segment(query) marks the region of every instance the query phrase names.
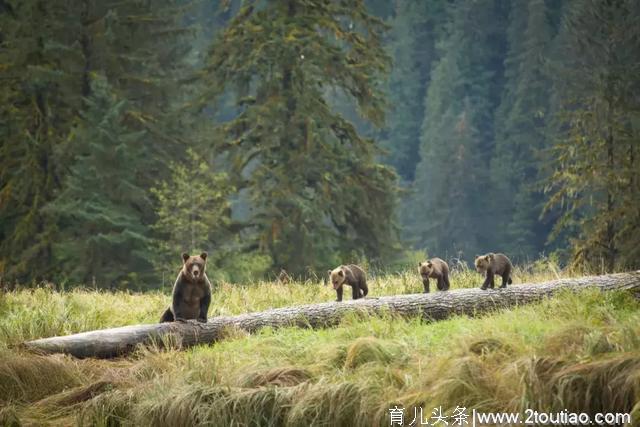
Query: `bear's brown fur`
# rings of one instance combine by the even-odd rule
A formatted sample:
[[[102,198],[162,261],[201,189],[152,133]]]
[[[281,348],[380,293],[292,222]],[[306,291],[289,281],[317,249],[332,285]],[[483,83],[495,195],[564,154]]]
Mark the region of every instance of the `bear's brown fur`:
[[[201,322],[206,322],[208,310],[211,300],[211,285],[205,273],[207,253],[204,252],[198,256],[191,256],[186,253],[182,253],[183,266],[177,278],[173,288],[172,303],[162,316],[160,322],[182,321],[192,319],[196,319]]]
[[[513,269],[512,263],[507,256],[501,253],[488,253],[488,254],[477,256],[475,260],[475,267],[478,272],[485,275],[486,277],[481,289],[485,291],[488,287],[493,289],[495,285],[495,280],[494,276],[498,275],[502,277],[502,283],[501,288],[506,288],[508,284],[512,283],[511,273]]]
[[[343,291],[343,285],[348,285],[352,287],[352,296],[353,300],[365,297],[368,293],[368,289],[366,281],[366,275],[362,268],[354,264],[342,265],[332,270],[327,271],[334,289],[336,290],[338,302],[342,301]]]
[[[449,277],[448,279],[449,271],[448,264],[442,259],[436,257],[424,262],[419,262],[419,273],[422,278],[424,289],[424,293],[429,293],[429,278],[433,278],[437,280],[437,289],[441,291],[448,291],[450,287]]]

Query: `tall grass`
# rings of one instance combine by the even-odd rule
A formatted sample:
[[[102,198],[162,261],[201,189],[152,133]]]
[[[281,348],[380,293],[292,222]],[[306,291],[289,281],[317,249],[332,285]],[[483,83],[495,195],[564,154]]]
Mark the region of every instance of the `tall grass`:
[[[155,321],[170,298],[160,293],[140,295],[78,291],[60,294],[42,289],[5,294],[0,302],[0,425],[119,425],[142,426],[241,425],[266,426],[356,426],[389,425],[388,410],[395,405],[404,407],[410,420],[414,407],[422,407],[427,415],[437,406],[450,413],[457,405],[488,411],[522,411],[528,407],[540,411],[631,412],[640,417],[640,303],[628,294],[587,291],[578,294],[566,293],[534,305],[519,307],[478,318],[459,317],[428,324],[415,319],[388,317],[348,316],[336,328],[316,330],[289,328],[274,330],[268,328],[253,334],[232,331],[224,341],[183,351],[143,349],[126,360],[78,360],[65,356],[41,356],[25,353],[11,346],[29,338],[126,324]],[[264,282],[238,288],[225,283],[215,290],[211,314],[232,314],[294,304],[332,300],[335,293],[320,283],[298,283],[287,285]],[[422,283],[412,272],[372,278],[372,295],[420,292]],[[452,276],[452,287],[478,286],[481,280],[476,273],[463,269]],[[517,282],[552,279],[563,272],[522,270],[515,277]]]
[[[170,290],[141,293],[100,291],[77,288],[68,292],[56,292],[47,287],[4,293],[0,292],[0,347],[38,338],[133,324],[157,322],[162,313],[170,303]],[[297,304],[308,304],[335,300],[335,291],[321,281],[309,281],[284,284],[273,282],[259,281],[250,285],[218,284],[214,287],[213,299],[209,312],[210,316],[231,315]],[[423,286],[416,268],[380,275],[372,272],[369,276],[370,297],[423,292]],[[561,270],[549,260],[517,268],[514,273],[515,283],[551,280],[572,274]],[[454,266],[451,277],[452,289],[478,287],[482,284],[482,276],[464,266]]]

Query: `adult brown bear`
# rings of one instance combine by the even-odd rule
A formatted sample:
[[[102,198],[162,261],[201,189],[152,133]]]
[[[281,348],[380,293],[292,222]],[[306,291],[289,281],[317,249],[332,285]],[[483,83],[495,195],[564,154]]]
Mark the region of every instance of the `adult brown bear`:
[[[208,310],[211,300],[211,285],[205,273],[207,253],[203,252],[198,256],[191,256],[186,253],[182,253],[183,266],[177,278],[173,288],[172,303],[162,316],[159,322],[185,321],[183,320],[195,319],[201,322],[206,322]]]

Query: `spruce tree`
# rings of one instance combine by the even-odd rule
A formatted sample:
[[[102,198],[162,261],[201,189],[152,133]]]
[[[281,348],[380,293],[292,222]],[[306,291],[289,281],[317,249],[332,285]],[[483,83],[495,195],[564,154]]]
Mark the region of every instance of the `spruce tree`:
[[[70,164],[76,156],[74,149],[81,149],[79,144],[69,144],[85,104],[83,99],[91,96],[91,75],[97,73],[106,75],[113,91],[119,99],[128,99],[128,119],[125,125],[133,132],[145,130],[144,139],[148,161],[138,166],[138,171],[147,189],[167,172],[166,161],[184,155],[183,143],[192,139],[192,127],[177,111],[188,96],[192,86],[180,80],[189,61],[194,62],[188,42],[194,32],[185,22],[187,0],[164,0],[157,2],[84,1],[52,2],[36,0],[12,3],[0,13],[2,45],[0,49],[0,71],[3,85],[0,91],[0,135],[3,141],[0,152],[0,275],[12,280],[53,279],[61,266],[55,263],[52,256],[51,243],[57,240],[57,219],[45,208],[60,191]],[[153,210],[139,211],[141,223],[151,223],[154,218]]]
[[[492,199],[495,222],[503,225],[505,231],[496,236],[498,246],[515,259],[525,257],[534,258],[543,249],[551,227],[549,223],[539,220],[544,200],[539,183],[542,176],[542,151],[549,146],[545,131],[549,115],[549,102],[551,95],[551,83],[545,62],[555,31],[549,20],[549,9],[544,0],[514,1],[509,17],[509,26],[507,34],[509,46],[505,62],[505,82],[501,102],[496,112],[495,125],[495,154],[491,162],[491,184],[494,195]]]
[[[389,99],[389,111],[385,135],[382,145],[386,152],[385,161],[394,167],[404,181],[411,182],[414,178],[416,168],[419,158],[420,132],[424,115],[424,99],[430,80],[432,64],[436,62],[439,54],[436,48],[436,42],[442,34],[446,16],[444,4],[432,2],[418,2],[407,0],[400,0],[395,3],[395,16],[391,22],[389,50],[393,57],[393,68],[387,90]]]
[[[55,227],[42,208],[54,198],[64,172],[64,165],[57,161],[82,103],[82,96],[80,92],[83,63],[81,52],[73,46],[75,39],[69,30],[72,22],[79,19],[79,14],[70,2],[64,4],[39,0],[27,0],[7,3],[0,13],[0,82],[0,213],[0,275],[5,280],[29,281],[49,279],[57,268],[51,261],[51,245],[55,238]]]
[[[555,231],[568,230],[575,231],[571,241],[573,261],[578,265],[600,266],[608,272],[618,268],[638,267],[638,247],[640,242],[638,204],[639,199],[637,149],[640,138],[637,124],[640,107],[637,96],[640,85],[640,31],[636,22],[640,16],[640,7],[637,2],[629,0],[589,1],[570,4],[556,48],[554,89],[559,95],[560,102],[555,126],[556,140],[551,152],[554,169],[547,186],[548,195],[547,210],[560,209],[562,214]]]
[[[332,109],[326,98],[327,91],[339,91],[353,98],[361,115],[377,125],[382,125],[385,104],[379,89],[379,80],[388,70],[389,60],[380,43],[385,26],[380,20],[367,14],[363,1],[339,2],[328,1],[314,2],[288,0],[280,2],[246,2],[211,47],[205,79],[210,90],[203,92],[203,104],[209,103],[226,89],[236,90],[240,113],[223,124],[224,138],[214,142],[215,148],[230,167],[230,174],[238,189],[246,193],[251,207],[249,218],[244,222],[246,238],[254,241],[271,256],[274,264],[294,273],[301,273],[308,269],[323,269],[332,264],[346,261],[359,254],[374,258],[385,257],[395,242],[393,215],[395,204],[395,174],[391,169],[377,163],[378,149],[373,141],[360,136],[353,125]]]
[[[497,105],[502,84],[503,62],[506,41],[504,35],[508,8],[506,2],[478,1],[474,2],[458,2],[450,8],[451,18],[446,34],[440,45],[443,53],[433,71],[426,97],[420,151],[420,157],[412,190],[412,196],[405,219],[408,231],[407,236],[417,246],[439,256],[462,256],[467,259],[494,246],[497,234],[503,229],[494,222],[489,200],[494,192],[489,183],[489,169],[494,143],[493,116]]]
[[[63,184],[63,190],[46,209],[56,218],[59,230],[53,253],[55,261],[60,265],[64,276],[74,283],[95,283],[100,287],[131,286],[141,287],[141,280],[149,275],[151,266],[147,250],[149,243],[147,225],[140,220],[152,207],[146,190],[141,186],[139,170],[144,168],[147,159],[142,132],[131,132],[126,122],[130,120],[126,101],[118,100],[105,78],[96,75],[92,81],[90,97],[86,99],[86,107],[81,116],[81,120],[68,145],[75,157]]]
[[[208,263],[216,265],[221,263],[222,259],[230,254],[220,248],[233,249],[234,237],[230,230],[230,197],[234,190],[226,173],[214,171],[209,162],[194,150],[188,149],[185,162],[173,162],[170,167],[172,177],[151,190],[157,201],[157,220],[153,227],[159,233],[155,245],[159,254],[154,259],[157,270],[162,272],[164,278],[174,275],[179,254],[183,252],[194,253],[205,250],[209,253]]]

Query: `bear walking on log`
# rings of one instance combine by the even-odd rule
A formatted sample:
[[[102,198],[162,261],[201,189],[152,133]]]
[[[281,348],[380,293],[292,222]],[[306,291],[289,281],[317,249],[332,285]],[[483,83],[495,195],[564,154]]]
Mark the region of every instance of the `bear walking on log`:
[[[353,300],[365,297],[368,293],[368,289],[366,281],[366,275],[362,268],[354,264],[342,265],[332,270],[327,270],[333,287],[337,294],[337,301],[341,303],[343,294],[343,285],[345,284],[352,287],[352,296]]]
[[[207,322],[208,309],[211,301],[211,285],[205,273],[207,253],[204,252],[198,256],[191,256],[186,253],[182,254],[183,262],[183,266],[177,278],[173,288],[172,299],[172,304],[164,313],[159,321],[162,322],[182,321],[192,319],[196,319],[200,322]]]
[[[511,271],[512,273],[513,267],[511,261],[507,256],[501,253],[488,253],[488,254],[476,257],[475,262],[476,269],[479,273],[487,275],[481,289],[486,291],[487,287],[493,289],[495,285],[495,275],[498,275],[502,277],[502,283],[501,288],[506,288],[508,284],[512,284]]]
[[[449,271],[448,264],[443,260],[438,257],[419,263],[419,273],[422,278],[424,289],[424,293],[429,293],[429,278],[434,278],[437,282],[437,289],[441,291],[448,291],[450,287],[449,277],[448,279]]]

